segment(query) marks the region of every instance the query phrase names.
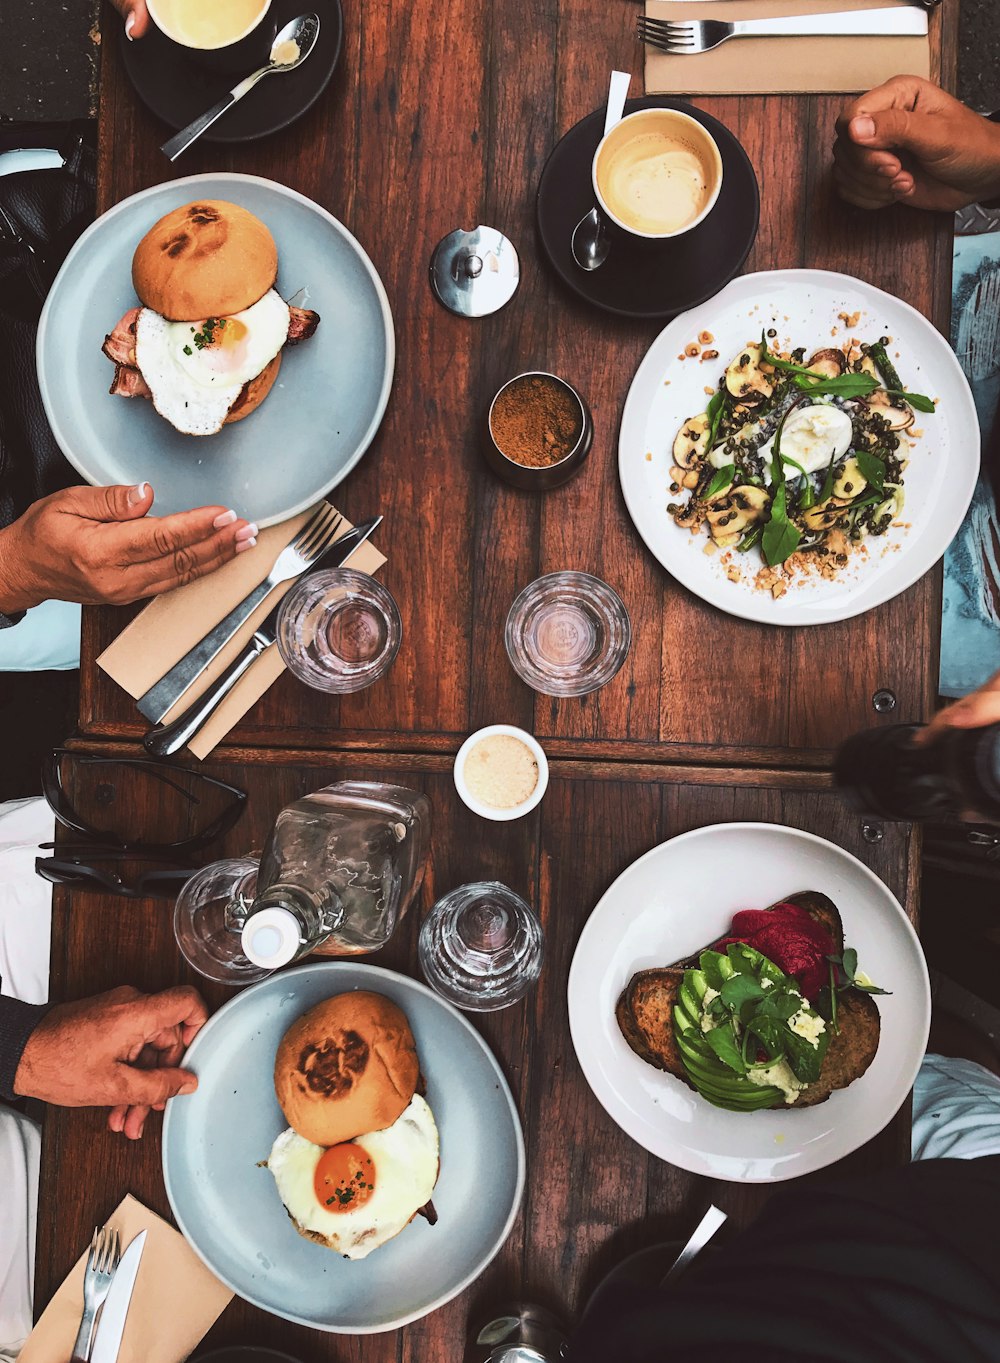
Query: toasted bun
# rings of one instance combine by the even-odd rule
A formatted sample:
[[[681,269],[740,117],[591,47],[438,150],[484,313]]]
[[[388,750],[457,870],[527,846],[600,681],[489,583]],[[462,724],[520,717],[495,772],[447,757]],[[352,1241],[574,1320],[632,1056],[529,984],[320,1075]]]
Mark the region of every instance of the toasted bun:
[[[360,1134],[389,1127],[409,1104],[418,1085],[419,1067],[414,1040],[405,1014],[390,1000],[379,994],[360,991],[338,995],[321,1003],[299,1018],[286,1032],[276,1055],[274,1081],[278,1100],[288,1124],[304,1138],[324,1147],[353,1139]]]
[[[239,396],[227,415],[224,424],[240,421],[251,414],[264,400],[273,386],[281,365],[282,355],[280,351],[260,374],[245,385]]]
[[[137,246],[132,263],[133,286],[143,305],[174,321],[197,321],[212,316],[228,316],[252,306],[273,286],[277,275],[277,245],[264,223],[242,207],[224,201],[200,200],[172,211],[155,224]]]

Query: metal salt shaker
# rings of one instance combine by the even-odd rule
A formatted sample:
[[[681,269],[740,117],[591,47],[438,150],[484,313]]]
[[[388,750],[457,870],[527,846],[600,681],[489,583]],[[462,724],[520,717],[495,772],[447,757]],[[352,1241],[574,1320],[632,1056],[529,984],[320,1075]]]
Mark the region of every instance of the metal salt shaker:
[[[502,1312],[482,1327],[471,1342],[466,1355],[466,1363],[561,1363],[568,1355],[569,1344],[565,1325],[552,1313],[544,1308],[530,1304],[520,1304]]]

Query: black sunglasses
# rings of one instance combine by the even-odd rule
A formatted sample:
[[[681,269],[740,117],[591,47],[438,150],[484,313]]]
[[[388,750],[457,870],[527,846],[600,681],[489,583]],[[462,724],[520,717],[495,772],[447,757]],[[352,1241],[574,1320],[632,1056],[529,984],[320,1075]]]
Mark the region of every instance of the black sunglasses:
[[[247,792],[206,774],[142,758],[106,757],[57,748],[43,760],[41,776],[43,794],[59,823],[90,843],[100,844],[102,852],[129,851],[153,858],[177,859],[193,855],[223,836],[232,829],[245,811]],[[229,798],[226,806],[197,832],[171,842],[162,842],[124,835],[116,829],[99,827],[77,812],[63,783],[64,758],[82,767],[106,770],[109,775],[116,769],[136,770],[143,777],[150,777],[172,788],[189,804],[197,806],[207,801],[210,792],[220,792]],[[183,774],[189,785],[182,784],[179,778]],[[198,788],[203,788],[204,798],[198,795]]]
[[[133,899],[152,897],[174,899],[184,885],[196,872],[196,868],[172,865],[143,871],[136,876],[126,879],[117,871],[91,865],[94,860],[113,862],[136,857],[135,851],[88,845],[86,849],[61,847],[54,856],[36,858],[35,869],[38,875],[51,883],[112,894]]]

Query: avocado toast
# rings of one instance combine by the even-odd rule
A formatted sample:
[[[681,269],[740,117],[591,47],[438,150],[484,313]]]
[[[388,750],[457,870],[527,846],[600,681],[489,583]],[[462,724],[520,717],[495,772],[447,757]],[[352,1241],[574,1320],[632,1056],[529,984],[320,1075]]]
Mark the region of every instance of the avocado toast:
[[[804,890],[765,910],[736,914],[731,934],[693,957],[664,968],[641,971],[634,975],[618,1000],[615,1014],[625,1040],[644,1061],[681,1079],[715,1105],[741,1112],[791,1105],[814,1106],[864,1074],[876,1054],[880,1031],[879,1012],[871,994],[883,992],[857,971],[856,953],[845,947],[840,912],[826,895]],[[767,946],[770,956],[753,946],[755,941]]]

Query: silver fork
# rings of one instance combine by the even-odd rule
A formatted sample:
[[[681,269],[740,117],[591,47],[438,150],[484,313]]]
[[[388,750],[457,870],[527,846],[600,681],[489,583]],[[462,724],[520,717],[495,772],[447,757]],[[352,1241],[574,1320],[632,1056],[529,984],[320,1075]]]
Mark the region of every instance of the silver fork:
[[[897,36],[927,34],[927,12],[913,8],[893,8],[849,12],[766,18],[729,22],[717,20],[665,20],[639,16],[637,22],[638,36],[648,45],[671,54],[688,55],[710,51],[732,37],[837,35],[850,36],[892,35]]]
[[[94,1230],[84,1277],[84,1308],[80,1326],[72,1353],[72,1363],[89,1363],[93,1342],[96,1317],[107,1296],[115,1270],[120,1259],[120,1244],[118,1232],[102,1226]]]
[[[327,503],[323,504],[291,543],[282,550],[267,577],[252,591],[208,634],[175,664],[156,684],[140,697],[137,703],[140,713],[155,724],[159,722],[232,638],[257,607],[277,585],[301,575],[324,552],[337,536],[345,519]]]

